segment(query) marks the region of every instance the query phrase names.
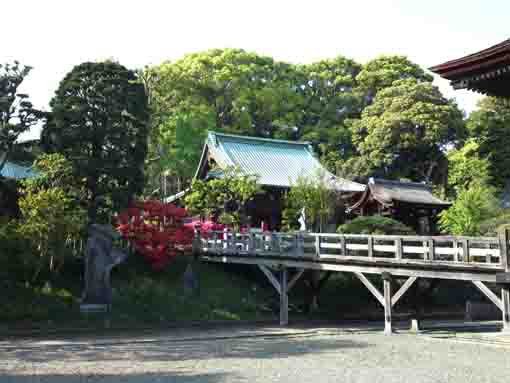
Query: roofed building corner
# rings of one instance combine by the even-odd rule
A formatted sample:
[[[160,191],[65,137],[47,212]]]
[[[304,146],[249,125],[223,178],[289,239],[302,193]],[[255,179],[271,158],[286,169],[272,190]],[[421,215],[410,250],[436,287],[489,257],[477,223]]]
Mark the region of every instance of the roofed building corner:
[[[510,39],[509,39],[491,47],[463,57],[445,62],[441,64],[428,68],[433,72],[450,81],[454,89],[467,89],[491,96],[502,97],[510,97]]]

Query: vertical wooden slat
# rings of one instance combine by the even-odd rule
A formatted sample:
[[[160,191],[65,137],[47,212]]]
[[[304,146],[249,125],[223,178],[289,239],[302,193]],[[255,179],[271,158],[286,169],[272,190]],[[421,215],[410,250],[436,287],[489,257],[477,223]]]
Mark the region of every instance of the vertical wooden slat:
[[[368,238],[368,257],[371,258],[373,257],[373,238],[374,237],[370,236]]]
[[[255,246],[255,234],[252,232],[249,233],[248,242],[248,254],[253,255],[257,254],[256,253]]]
[[[396,259],[402,259],[402,255],[403,251],[402,246],[402,240],[401,238],[397,238],[396,240],[395,238],[396,254]]]
[[[469,251],[469,241],[468,239],[464,239],[462,240],[463,256],[463,262],[470,262]]]
[[[347,256],[346,240],[345,236],[342,235],[341,238],[341,244],[342,252],[342,256]]]
[[[492,264],[492,255],[490,253],[490,248],[491,246],[489,242],[485,244],[487,245],[486,246],[489,251],[486,255],[486,263],[488,264]]]
[[[458,242],[459,241],[455,240],[453,242],[454,253],[453,258],[454,262],[459,262],[458,246]]]
[[[321,239],[320,235],[316,235],[315,238],[315,254],[316,258],[319,258],[320,256],[321,248],[320,250],[321,243]]]
[[[428,260],[428,253],[429,255],[428,246],[428,241],[424,240],[423,242],[422,240],[423,248],[423,258],[424,260]]]
[[[428,249],[429,247],[428,255],[428,259],[432,261],[433,260],[435,259],[435,244],[433,239],[432,238],[428,240]]]

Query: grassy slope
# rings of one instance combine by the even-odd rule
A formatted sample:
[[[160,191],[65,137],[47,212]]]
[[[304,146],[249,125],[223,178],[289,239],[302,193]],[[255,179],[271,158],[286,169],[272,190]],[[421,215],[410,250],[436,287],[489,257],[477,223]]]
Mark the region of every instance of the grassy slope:
[[[200,283],[199,293],[192,295],[187,294],[184,288],[183,277],[186,267],[192,259],[187,257],[178,258],[162,273],[152,272],[139,257],[132,256],[127,263],[115,270],[112,277],[114,289],[111,323],[115,326],[148,325],[175,321],[276,319],[278,315],[278,297],[261,272],[254,266],[219,265],[206,263],[197,263],[192,266],[198,275]],[[102,322],[100,317],[94,316],[85,317],[79,313],[79,298],[81,293],[80,266],[65,273],[66,278],[55,281],[51,288],[27,288],[4,281],[4,294],[0,294],[0,326],[19,327],[87,326]],[[296,284],[289,297],[291,319],[310,318],[332,319],[349,318],[381,318],[382,308],[354,276],[344,273],[335,273],[319,295],[319,311],[311,315],[305,313],[307,290],[302,280]],[[461,310],[466,296],[459,296],[473,290],[457,289],[453,285],[441,287],[430,305],[443,304],[452,309],[452,303],[460,303]],[[405,297],[396,309],[401,312],[407,311]],[[461,295],[455,297],[451,295],[455,290]]]
[[[241,273],[227,269],[219,265],[200,263],[193,264],[193,270],[199,275],[200,287],[196,294],[190,295],[184,289],[183,277],[187,264],[191,259],[187,257],[176,258],[165,272],[157,273],[153,272],[137,257],[131,257],[127,264],[122,265],[112,274],[112,285],[114,286],[112,320],[115,325],[148,324],[172,321],[211,320],[267,319],[276,317],[267,304],[275,299],[273,292],[266,286],[261,287]],[[66,273],[66,277],[54,281],[51,288],[28,288],[17,284],[6,282],[5,294],[0,294],[0,324],[18,327],[36,326],[58,324],[79,326],[95,322],[94,316],[87,318],[79,314],[79,301],[81,290],[80,272]]]

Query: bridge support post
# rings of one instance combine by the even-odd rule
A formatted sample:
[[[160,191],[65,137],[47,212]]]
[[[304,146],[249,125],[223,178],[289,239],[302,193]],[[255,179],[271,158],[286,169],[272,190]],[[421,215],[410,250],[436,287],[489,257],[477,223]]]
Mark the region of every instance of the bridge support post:
[[[391,289],[391,275],[388,273],[382,273],[383,283],[384,305],[385,319],[385,323],[384,334],[389,335],[393,333],[392,322],[392,304],[391,300],[392,296]]]
[[[504,332],[510,332],[510,286],[508,285],[504,285],[501,289],[501,305],[503,325],[502,330]]]
[[[281,266],[280,275],[280,326],[284,326],[288,325],[288,298],[287,275],[287,269],[285,266]]]
[[[505,332],[510,332],[510,266],[509,243],[509,230],[505,228],[502,232],[499,233],[500,255],[500,260],[506,272],[501,275],[497,275],[496,280],[501,283],[501,306],[503,326],[502,331]]]

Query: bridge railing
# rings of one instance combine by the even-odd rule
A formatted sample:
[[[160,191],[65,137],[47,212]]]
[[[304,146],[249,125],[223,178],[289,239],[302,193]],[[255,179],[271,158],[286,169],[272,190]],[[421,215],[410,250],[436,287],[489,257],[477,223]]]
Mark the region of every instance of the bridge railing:
[[[501,238],[495,237],[437,236],[405,236],[338,234],[294,232],[287,233],[271,232],[257,232],[241,233],[226,231],[218,231],[205,233],[200,239],[202,252],[219,255],[237,254],[241,255],[303,258],[335,262],[348,260],[370,262],[381,262],[458,265],[469,265],[486,268],[501,268],[504,262],[501,256]]]

